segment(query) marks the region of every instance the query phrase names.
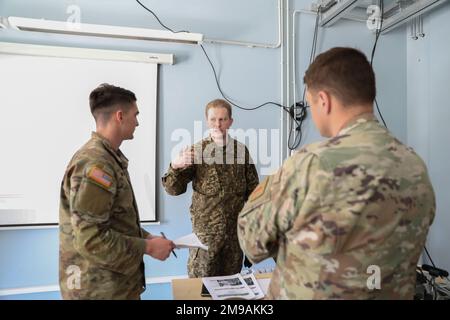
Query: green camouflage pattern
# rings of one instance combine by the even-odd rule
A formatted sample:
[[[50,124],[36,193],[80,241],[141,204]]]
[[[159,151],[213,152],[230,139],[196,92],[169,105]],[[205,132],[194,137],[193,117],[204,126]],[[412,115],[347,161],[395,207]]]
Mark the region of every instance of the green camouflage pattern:
[[[372,114],[365,114],[352,120],[333,138],[306,146],[287,159],[281,168],[273,175],[266,178],[253,192],[238,218],[238,233],[240,244],[247,256],[255,263],[270,257],[275,258],[277,263],[271,281],[267,298],[272,299],[412,299],[414,295],[416,267],[435,213],[435,197],[425,164],[413,150],[400,142],[381,126]],[[374,286],[374,268],[379,268],[379,287]]]
[[[188,264],[188,271],[189,277],[202,277],[226,275],[234,274],[241,271],[242,267],[243,255],[238,242],[236,230],[237,226],[237,217],[249,195],[258,184],[258,174],[246,146],[229,137],[225,147],[218,147],[209,136],[191,147],[195,156],[194,164],[186,168],[174,170],[170,165],[167,173],[162,178],[162,183],[167,193],[171,195],[179,195],[185,192],[188,184],[192,181],[193,190],[192,203],[190,209],[193,231],[205,245],[209,246],[208,251],[198,249],[190,249]]]
[[[141,228],[137,205],[127,169],[128,161],[120,150],[114,151],[108,141],[96,133],[92,133],[92,137],[73,157],[67,167],[61,187],[59,225],[59,238],[60,242],[59,269],[60,288],[63,299],[139,299],[145,287],[143,256],[145,252],[147,232]],[[89,173],[92,168],[98,168],[110,178],[108,184],[99,183],[90,177]],[[79,273],[78,285],[74,278],[74,267]]]

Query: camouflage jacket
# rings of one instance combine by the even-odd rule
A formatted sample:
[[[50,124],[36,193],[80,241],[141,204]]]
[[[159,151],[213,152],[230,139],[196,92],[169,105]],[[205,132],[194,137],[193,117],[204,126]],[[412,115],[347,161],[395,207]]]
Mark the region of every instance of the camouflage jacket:
[[[229,137],[225,147],[218,147],[209,136],[191,147],[195,155],[194,164],[186,168],[174,170],[170,165],[167,173],[162,178],[162,184],[169,195],[178,195],[185,192],[188,184],[192,181],[193,190],[192,203],[190,208],[193,230],[198,236],[200,240],[209,246],[209,250],[212,255],[216,248],[221,248],[228,237],[233,236],[237,244],[237,236],[236,231],[238,215],[248,197],[259,182],[257,172],[246,146]]]
[[[269,257],[275,257],[277,263],[269,289],[268,298],[275,299],[412,299],[414,294],[416,265],[424,245],[429,227],[433,220],[435,211],[435,197],[425,164],[411,148],[405,146],[378,123],[372,114],[367,114],[351,120],[335,137],[325,141],[305,146],[286,161],[276,174],[268,177],[255,189],[238,218],[238,233],[241,246],[250,259],[257,262]]]
[[[61,293],[64,299],[137,299],[145,287],[143,256],[145,252],[146,243],[144,239],[149,233],[141,229],[138,211],[127,168],[128,161],[120,150],[114,151],[108,141],[96,133],[92,133],[92,137],[73,157],[67,167],[61,187],[59,232],[60,242],[60,261],[59,268]]]

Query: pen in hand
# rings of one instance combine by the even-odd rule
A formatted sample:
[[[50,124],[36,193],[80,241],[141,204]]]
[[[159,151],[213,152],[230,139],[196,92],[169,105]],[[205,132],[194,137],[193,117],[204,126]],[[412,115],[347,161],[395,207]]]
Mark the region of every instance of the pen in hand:
[[[167,239],[164,233],[162,232],[160,232],[163,238],[166,239]],[[175,257],[176,259],[177,257],[177,256],[175,252],[174,251],[173,249],[172,252]]]

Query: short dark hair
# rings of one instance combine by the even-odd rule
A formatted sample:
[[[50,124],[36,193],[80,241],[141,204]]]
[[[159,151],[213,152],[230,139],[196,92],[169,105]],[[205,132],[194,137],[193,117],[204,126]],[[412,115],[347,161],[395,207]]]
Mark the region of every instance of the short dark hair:
[[[137,100],[135,95],[132,91],[106,83],[101,84],[95,89],[90,93],[89,98],[90,109],[92,114],[97,121],[99,117],[103,120],[108,120],[111,114],[120,108],[129,109],[133,103]]]
[[[208,103],[205,108],[205,113],[206,119],[208,116],[208,110],[212,108],[224,108],[227,110],[229,118],[231,119],[232,117],[232,108],[230,104],[226,101],[222,99],[215,99]]]
[[[328,91],[339,99],[345,105],[352,105],[373,103],[376,93],[375,74],[369,62],[364,54],[360,51],[353,48],[335,47],[317,56],[305,73],[304,82],[310,90],[317,91],[323,90]]]

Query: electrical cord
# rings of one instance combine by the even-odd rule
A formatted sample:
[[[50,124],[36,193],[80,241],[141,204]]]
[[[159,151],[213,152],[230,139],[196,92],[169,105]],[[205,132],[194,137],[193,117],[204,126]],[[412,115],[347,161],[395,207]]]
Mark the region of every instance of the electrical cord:
[[[267,105],[271,104],[281,108],[290,115],[289,127],[288,146],[290,150],[294,150],[300,145],[303,135],[302,128],[303,122],[306,118],[307,114],[306,108],[310,107],[305,102],[306,87],[304,87],[302,101],[294,103],[289,109],[279,103],[271,102],[270,101],[251,108],[245,108],[238,105],[226,97],[221,88],[218,80],[217,73],[212,62],[202,44],[200,46],[206,57],[210,65],[213,72],[217,87],[223,98],[231,104],[236,107],[243,110],[255,110]],[[321,6],[318,6],[312,46],[309,64],[311,64],[314,58],[316,53],[318,33],[319,19],[321,8]],[[372,51],[370,64],[373,65],[374,56],[381,31],[383,22],[384,11],[384,5],[383,0],[380,0],[381,20],[379,29],[377,29],[375,42]],[[161,26],[172,33],[179,33],[184,32],[189,33],[189,31],[174,31],[170,28],[164,25],[155,13],[144,5],[138,0],[135,1],[153,15]],[[296,127],[296,131],[300,132],[295,136],[294,143],[290,145],[292,133],[292,126],[295,121]],[[387,126],[381,113],[376,99],[375,98],[376,107],[385,127]],[[424,247],[426,253],[434,268],[435,265],[426,247]],[[300,110],[300,114],[298,118],[295,112],[298,107]]]
[[[246,110],[255,110],[264,106],[267,105],[271,104],[282,108],[287,112],[289,113],[289,110],[285,107],[278,103],[272,102],[267,102],[255,107],[249,108],[245,108],[240,106],[233,102],[228,98],[226,97],[221,88],[219,83],[216,71],[212,62],[203,46],[204,45],[200,45],[212,69],[219,92],[220,92],[224,99],[234,106],[241,109]],[[139,4],[146,10],[152,14],[163,28],[174,33],[183,32],[189,33],[189,31],[174,31],[170,28],[163,24],[156,14],[154,12],[144,5],[138,0],[135,1]]]
[[[383,123],[386,128],[387,128],[386,122],[385,121],[379,108],[378,103],[376,97],[375,100],[374,99],[376,106],[377,110]]]
[[[303,89],[302,100],[299,102],[295,102],[295,107],[291,108],[294,114],[291,118],[289,125],[288,147],[290,150],[294,150],[298,148],[302,140],[303,136],[303,130],[302,132],[303,122],[307,116],[307,108],[309,107],[305,99],[306,91],[306,85]],[[312,45],[309,62],[309,65],[311,65],[314,59],[316,54],[318,34],[319,23],[319,19],[322,7],[320,5],[317,9],[317,13],[315,23]],[[295,136],[293,143],[291,145],[292,135],[293,119],[296,124],[296,132],[298,132]],[[295,114],[297,109],[300,109],[300,115]],[[293,89],[296,90],[296,88]]]
[[[315,24],[314,33],[313,39],[311,52],[310,54],[309,65],[311,65],[314,59],[316,54],[317,41],[318,35],[319,19],[321,7],[320,5],[317,10],[319,10],[317,12]],[[303,92],[302,101],[305,101],[306,86],[305,85]]]
[[[163,24],[156,14],[154,12],[144,5],[138,0],[135,1],[146,10],[152,14],[161,26],[167,30],[172,32],[173,33],[180,33],[182,32],[189,33],[189,31],[182,30],[180,31],[175,31]]]
[[[216,84],[219,91],[224,99],[231,104],[236,107],[243,110],[247,110],[249,111],[258,109],[266,105],[267,105],[271,104],[281,108],[288,113],[289,113],[289,109],[284,106],[278,103],[274,102],[266,102],[257,106],[248,108],[243,107],[235,103],[228,98],[227,98],[222,89],[219,82],[216,70],[203,45],[200,45],[200,46],[208,61],[210,65],[213,72]]]
[[[288,147],[291,151],[292,150],[296,149],[300,143],[302,137],[302,133],[301,129],[303,121],[306,117],[306,111],[303,102],[299,102],[292,105],[289,109],[286,107],[278,103],[269,101],[254,107],[246,108],[239,105],[227,98],[222,89],[219,82],[216,70],[203,45],[200,46],[208,61],[210,65],[214,75],[216,85],[223,98],[232,105],[240,109],[249,111],[251,110],[255,110],[267,105],[273,105],[281,108],[287,113],[290,118],[289,124]],[[296,131],[299,131],[299,134],[295,137],[293,145],[291,144],[292,136],[292,125],[294,121],[296,125]],[[301,116],[297,117],[294,110],[298,107],[302,108],[301,109]],[[296,138],[300,136],[300,139]]]
[[[380,20],[380,24],[379,28],[377,28],[375,40],[374,45],[372,49],[370,64],[372,68],[376,49],[381,32],[383,24],[384,14],[384,0],[379,0],[379,5],[381,13]],[[385,127],[387,128],[386,122],[385,121],[383,117],[376,98],[374,99],[377,110],[378,113]]]
[[[301,129],[300,130],[297,128],[301,128],[303,121],[306,116],[306,111],[301,110],[301,114],[305,115],[298,118],[301,120],[297,120],[294,109],[301,103],[297,103],[289,109],[281,104],[274,102],[267,102],[259,105],[255,107],[247,108],[241,106],[235,103],[228,98],[226,96],[222,90],[218,78],[217,73],[213,64],[202,44],[200,45],[202,50],[204,53],[210,65],[214,75],[216,85],[223,98],[232,105],[240,109],[249,111],[258,109],[262,107],[270,104],[281,108],[288,114],[290,118],[289,125],[288,148],[292,150],[297,148],[300,142],[302,135]],[[294,141],[294,144],[291,145],[292,135],[292,125],[294,121],[296,124],[297,131],[300,131],[299,135],[297,135]],[[300,139],[297,143],[297,137],[300,136]]]
[[[433,261],[430,254],[429,253],[425,245],[424,247],[425,251],[428,258],[432,264],[434,268],[435,267],[436,269],[436,266]]]
[[[288,148],[292,150],[296,149],[300,144],[303,135],[302,130],[303,121],[304,121],[307,115],[306,109],[308,106],[304,102],[305,91],[303,94],[303,101],[299,102],[296,102],[289,108],[275,102],[269,101],[254,107],[246,108],[239,105],[229,99],[224,93],[220,85],[215,68],[204,47],[200,43],[200,46],[212,69],[217,87],[223,98],[232,105],[240,109],[249,111],[258,109],[267,105],[273,105],[283,109],[288,115],[290,117],[289,126]],[[151,13],[161,26],[165,29],[174,33],[184,32],[189,33],[189,31],[175,31],[163,24],[156,14],[150,9],[144,5],[138,0],[135,1],[147,11]],[[317,12],[317,15],[312,48],[310,59],[310,64],[315,54],[317,39],[318,22],[320,10],[320,5]],[[296,125],[296,130],[300,133],[295,137],[293,145],[291,144],[292,128],[294,122]],[[296,116],[296,109],[300,107],[300,115]]]
[[[374,45],[372,50],[371,57],[370,65],[373,66],[373,63],[378,40],[380,36],[382,28],[384,15],[384,1],[380,0],[379,3],[381,14],[380,21],[380,25],[376,32],[376,36]],[[386,123],[379,108],[379,106],[376,98],[375,97],[375,102],[377,110],[384,125],[387,129],[387,127]],[[425,245],[424,249],[428,258],[434,267],[436,267]]]

